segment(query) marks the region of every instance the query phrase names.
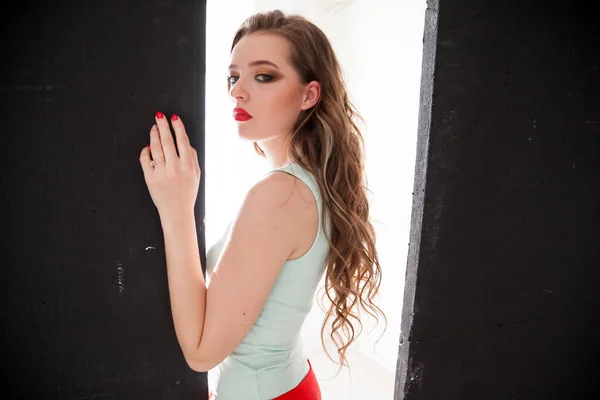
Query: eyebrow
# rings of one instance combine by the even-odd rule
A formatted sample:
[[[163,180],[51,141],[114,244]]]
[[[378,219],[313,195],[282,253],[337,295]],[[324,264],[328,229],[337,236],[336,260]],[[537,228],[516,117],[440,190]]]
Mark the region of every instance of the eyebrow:
[[[251,67],[262,65],[269,65],[279,69],[279,67],[275,64],[269,61],[265,60],[256,60],[258,61],[253,61],[248,64]],[[229,67],[229,69],[236,68],[238,68],[237,65],[231,64]]]

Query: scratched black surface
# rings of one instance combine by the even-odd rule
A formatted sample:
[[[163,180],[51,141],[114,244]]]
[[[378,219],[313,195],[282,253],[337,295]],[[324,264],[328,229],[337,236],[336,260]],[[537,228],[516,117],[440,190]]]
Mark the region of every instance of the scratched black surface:
[[[1,278],[2,397],[25,399],[201,399],[206,397],[206,376],[188,369],[176,340],[171,319],[162,233],[157,213],[146,188],[138,158],[146,143],[155,112],[178,113],[186,124],[193,146],[197,149],[203,166],[205,19],[205,1],[107,1],[90,2],[72,1],[39,2],[22,0],[3,12],[2,35],[3,51],[0,110],[3,128],[0,132],[0,174]],[[201,223],[205,203],[200,193],[195,213]],[[199,242],[203,254],[205,236],[199,231]]]
[[[518,1],[430,1],[426,26],[415,196],[404,307],[397,393],[406,393],[406,399],[575,399],[600,398],[600,233],[600,39],[597,2]]]

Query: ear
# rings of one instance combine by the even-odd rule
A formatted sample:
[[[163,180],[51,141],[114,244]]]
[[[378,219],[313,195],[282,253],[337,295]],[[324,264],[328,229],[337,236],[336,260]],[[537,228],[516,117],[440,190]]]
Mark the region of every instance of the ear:
[[[311,108],[317,104],[320,97],[321,91],[320,83],[317,81],[312,81],[307,84],[304,90],[304,97],[301,108],[303,110],[307,110]]]

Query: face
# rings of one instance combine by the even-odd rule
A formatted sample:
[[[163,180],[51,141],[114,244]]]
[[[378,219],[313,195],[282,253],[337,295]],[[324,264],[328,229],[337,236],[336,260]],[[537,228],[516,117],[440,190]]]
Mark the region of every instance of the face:
[[[245,36],[238,42],[231,54],[231,64],[229,70],[230,96],[234,104],[233,116],[237,122],[239,136],[247,140],[260,142],[283,139],[292,133],[293,127],[301,111],[309,109],[316,104],[319,94],[319,84],[315,81],[304,84],[290,62],[291,52],[288,40],[280,36],[266,33],[254,33]]]

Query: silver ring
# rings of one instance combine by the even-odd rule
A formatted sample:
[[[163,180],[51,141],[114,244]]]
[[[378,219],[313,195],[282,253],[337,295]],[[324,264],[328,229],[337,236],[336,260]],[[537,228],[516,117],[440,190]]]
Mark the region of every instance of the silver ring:
[[[165,160],[164,158],[158,160],[154,161],[156,160],[151,160],[150,163],[151,167],[155,167],[155,165],[159,162],[161,162]]]

